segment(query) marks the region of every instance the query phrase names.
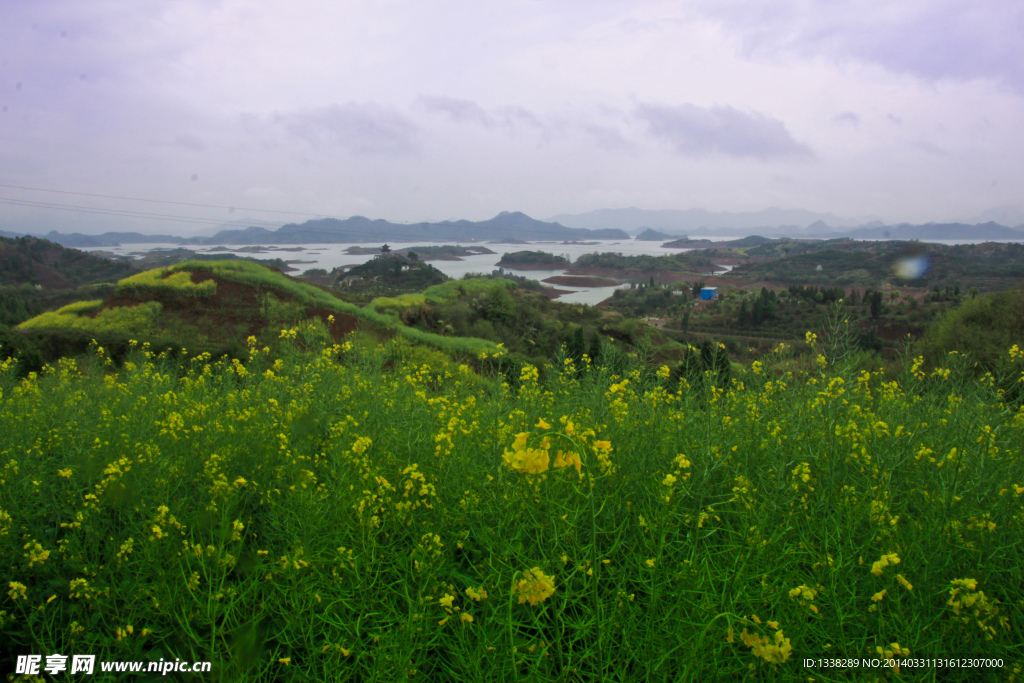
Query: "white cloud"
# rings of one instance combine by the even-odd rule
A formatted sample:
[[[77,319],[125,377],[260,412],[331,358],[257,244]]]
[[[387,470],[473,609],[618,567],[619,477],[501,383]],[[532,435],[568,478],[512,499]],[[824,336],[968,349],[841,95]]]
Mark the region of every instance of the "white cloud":
[[[1024,42],[1024,4],[1010,0],[892,0],[882,3],[872,0],[775,0],[769,3],[753,3],[743,0],[699,0],[696,5],[702,14],[717,19],[730,29],[740,31],[749,54],[761,56],[782,52],[792,52],[806,56],[823,56],[840,61],[852,59],[878,64],[895,72],[909,74],[928,80],[952,79],[956,80],[989,79],[1024,95],[1024,60],[1020,49]]]
[[[272,122],[284,127],[290,135],[314,146],[338,145],[357,155],[409,155],[417,150],[418,127],[394,107],[371,103],[350,102],[343,105],[336,105],[275,115]]]
[[[684,156],[701,156],[716,153],[734,157],[764,160],[779,158],[811,156],[810,149],[795,140],[780,120],[757,112],[743,112],[729,106],[700,107],[690,104],[670,106],[644,104],[637,107],[635,116],[645,123],[650,134],[669,143],[675,152]]]

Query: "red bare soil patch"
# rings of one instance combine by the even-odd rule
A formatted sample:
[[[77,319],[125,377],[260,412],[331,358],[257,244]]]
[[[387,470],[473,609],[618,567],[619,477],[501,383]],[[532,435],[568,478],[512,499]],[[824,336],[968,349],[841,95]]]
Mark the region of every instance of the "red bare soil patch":
[[[351,333],[364,328],[366,323],[358,317],[333,311],[325,308],[312,308],[307,310],[308,317],[315,317],[320,319],[328,329],[331,338],[335,341],[342,341],[345,336]],[[379,329],[373,326],[372,330],[380,341],[392,338],[395,334],[393,330]],[[329,316],[333,316],[333,322],[328,321]]]

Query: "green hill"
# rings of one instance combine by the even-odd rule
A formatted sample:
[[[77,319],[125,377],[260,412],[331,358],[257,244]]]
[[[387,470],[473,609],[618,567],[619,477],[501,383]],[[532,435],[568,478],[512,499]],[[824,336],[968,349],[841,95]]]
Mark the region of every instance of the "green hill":
[[[315,337],[337,341],[357,330],[377,342],[397,336],[444,352],[448,357],[476,364],[481,357],[505,356],[501,367],[513,381],[521,364],[530,363],[544,369],[566,357],[581,361],[585,352],[592,361],[601,362],[622,353],[642,351],[649,360],[672,362],[686,358],[686,348],[654,327],[612,311],[552,302],[544,295],[503,277],[448,280],[415,292],[380,284],[390,295],[368,300],[367,292],[353,296],[345,289],[321,288],[245,260],[191,261],[139,273],[119,281],[106,297],[76,302],[27,320],[0,340],[5,356],[20,355],[33,368],[60,357],[83,353],[94,339],[121,357],[131,346],[131,340],[169,349],[185,348],[192,353],[244,355],[248,339],[254,337],[260,345],[271,344],[304,321],[314,321]],[[430,276],[431,266],[390,274],[396,278]],[[401,263],[396,259],[374,260],[382,268]],[[343,296],[367,302],[361,306]]]
[[[56,308],[75,301],[107,295],[112,291],[113,283],[131,273],[135,269],[129,263],[117,262],[79,250],[66,248],[47,240],[33,237],[8,238],[0,237],[0,329],[18,324],[48,309]]]
[[[115,261],[75,249],[66,248],[47,240],[32,237],[10,238],[0,237],[0,285],[11,286],[25,284],[38,285],[47,289],[71,289],[79,285],[100,282],[112,282],[132,272],[133,268],[127,263]]]
[[[255,337],[262,342],[279,337],[282,329],[311,318],[319,322],[327,333],[336,340],[355,330],[365,330],[381,338],[397,335],[453,353],[476,354],[495,351],[496,345],[483,339],[447,338],[405,326],[397,317],[349,303],[319,288],[295,280],[273,270],[245,261],[190,261],[137,274],[119,281],[113,292],[104,299],[79,302],[39,315],[17,326],[20,331],[79,338],[93,336],[116,340],[130,339],[178,345],[198,350],[213,350],[244,343],[247,338]]]

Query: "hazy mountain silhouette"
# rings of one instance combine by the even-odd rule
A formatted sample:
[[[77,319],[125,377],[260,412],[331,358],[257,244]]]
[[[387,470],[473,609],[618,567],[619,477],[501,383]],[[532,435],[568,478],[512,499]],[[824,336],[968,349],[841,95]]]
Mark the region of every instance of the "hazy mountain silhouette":
[[[807,210],[770,208],[755,212],[712,212],[698,208],[683,210],[646,210],[632,207],[619,209],[603,209],[580,214],[560,214],[548,220],[568,226],[580,228],[636,230],[650,228],[679,234],[701,230],[710,232],[720,228],[735,229],[755,229],[769,227],[786,227],[792,229],[800,229],[821,220],[831,226],[854,227],[874,218],[869,217],[856,220],[844,219],[829,213],[818,213]]]

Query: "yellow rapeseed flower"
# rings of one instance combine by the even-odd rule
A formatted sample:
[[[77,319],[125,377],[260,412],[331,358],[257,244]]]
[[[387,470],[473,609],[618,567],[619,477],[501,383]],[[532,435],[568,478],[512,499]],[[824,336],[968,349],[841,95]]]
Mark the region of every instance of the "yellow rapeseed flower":
[[[546,575],[538,566],[524,572],[524,578],[514,585],[514,591],[519,593],[518,598],[519,603],[529,602],[531,606],[535,606],[554,594],[555,588],[553,577]]]
[[[566,467],[571,465],[575,467],[577,472],[581,477],[581,472],[582,464],[581,460],[576,452],[565,453],[559,450],[556,454],[555,460],[553,464],[556,468]]]
[[[32,566],[36,564],[41,564],[50,556],[50,551],[43,549],[40,543],[33,541],[25,544],[24,549],[28,551],[24,556],[29,560],[29,566]]]
[[[503,456],[503,460],[509,468],[524,474],[541,474],[549,469],[550,457],[547,448],[547,438],[543,441],[542,448],[527,448],[526,444],[530,434],[525,431],[517,435],[512,445],[512,450],[506,450]]]
[[[465,590],[466,595],[473,600],[478,602],[489,597],[486,591],[482,586],[477,589],[470,587]]]
[[[741,635],[741,639],[752,651],[754,655],[760,657],[773,664],[780,664],[786,662],[792,651],[792,646],[789,638],[784,637],[783,631],[776,630],[772,639],[754,634],[749,634],[745,628]]]
[[[876,646],[875,650],[879,657],[883,659],[892,659],[895,657],[908,657],[910,654],[910,649],[900,646],[898,642],[894,642],[886,647]]]
[[[17,600],[19,597],[24,600],[27,600],[26,594],[26,586],[17,581],[12,581],[8,584],[10,589],[8,593],[11,600]]]
[[[881,576],[885,567],[891,564],[898,564],[901,560],[895,552],[890,554],[883,554],[880,558],[880,560],[873,563],[871,573],[877,576]]]
[[[805,600],[809,601],[814,599],[816,597],[817,591],[812,588],[805,585],[801,585],[789,591],[789,597],[793,599],[800,597]]]

